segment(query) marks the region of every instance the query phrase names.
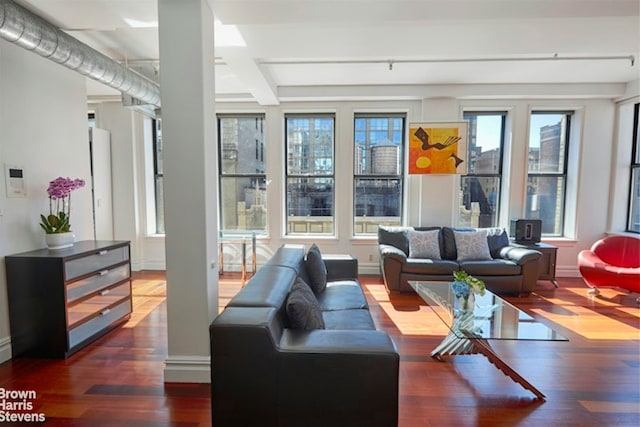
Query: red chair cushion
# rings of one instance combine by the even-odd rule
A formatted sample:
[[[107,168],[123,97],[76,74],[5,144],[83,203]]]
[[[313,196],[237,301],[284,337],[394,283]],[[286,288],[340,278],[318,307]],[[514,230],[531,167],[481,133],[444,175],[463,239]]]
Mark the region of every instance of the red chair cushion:
[[[601,260],[608,264],[619,267],[628,268],[640,267],[640,239],[626,236],[610,236],[596,242],[591,249]]]

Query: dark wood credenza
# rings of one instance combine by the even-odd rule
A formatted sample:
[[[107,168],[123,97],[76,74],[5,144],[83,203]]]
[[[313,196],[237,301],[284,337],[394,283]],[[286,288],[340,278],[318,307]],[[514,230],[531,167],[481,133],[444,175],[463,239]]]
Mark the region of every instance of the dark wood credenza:
[[[54,358],[65,358],[129,319],[132,309],[130,252],[130,241],[79,241],[70,248],[58,250],[41,249],[5,257],[10,321],[12,357],[22,356]]]

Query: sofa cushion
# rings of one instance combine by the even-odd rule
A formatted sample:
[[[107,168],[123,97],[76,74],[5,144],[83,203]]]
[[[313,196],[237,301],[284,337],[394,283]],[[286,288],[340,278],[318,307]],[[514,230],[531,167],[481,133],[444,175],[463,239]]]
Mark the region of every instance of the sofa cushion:
[[[404,265],[402,272],[405,273],[409,273],[429,275],[451,275],[459,269],[457,262],[448,260],[438,260],[414,258],[408,258],[406,263]],[[453,276],[450,277],[453,281]]]
[[[407,235],[408,230],[413,229],[410,227],[401,227],[383,226],[379,226],[378,233],[378,244],[384,244],[393,246],[401,250],[408,256],[409,254],[409,243]]]
[[[324,292],[316,296],[322,311],[328,311],[350,309],[364,309],[369,307],[363,292],[358,282],[354,280],[343,280],[339,281],[328,282]]]
[[[478,260],[488,260],[492,259],[487,240],[487,234],[486,230],[468,231],[460,231],[454,230],[454,235],[457,253],[457,261]]]
[[[286,303],[286,311],[290,326],[295,329],[302,329],[306,330],[317,329],[324,329],[325,326],[320,307],[316,298],[312,290],[301,278],[297,278],[292,287]]]
[[[442,259],[453,260],[454,262],[457,258],[456,242],[454,235],[454,231],[475,231],[475,228],[465,227],[459,227],[453,228],[444,226],[446,227],[442,227],[442,248],[441,255]]]
[[[313,243],[307,253],[305,263],[308,278],[310,283],[308,283],[316,296],[324,291],[327,283],[327,271],[326,266],[319,249],[317,245]]]
[[[426,231],[408,230],[407,234],[409,242],[409,258],[441,259],[440,250],[440,238],[439,240],[440,231],[439,229]]]
[[[492,260],[482,260],[464,261],[460,262],[460,270],[463,270],[473,276],[516,276],[522,273],[520,266],[512,261],[500,259],[496,259]]]
[[[497,227],[487,228],[487,240],[489,248],[492,258],[500,258],[500,251],[503,247],[510,246],[509,237],[505,229]]]
[[[326,330],[375,330],[375,325],[368,310],[364,309],[349,309],[347,310],[342,310],[326,311],[322,312]]]

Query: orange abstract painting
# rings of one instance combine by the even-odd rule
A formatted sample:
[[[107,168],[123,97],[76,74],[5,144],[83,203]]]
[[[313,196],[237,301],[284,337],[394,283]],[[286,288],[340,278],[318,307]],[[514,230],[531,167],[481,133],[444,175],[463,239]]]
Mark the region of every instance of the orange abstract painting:
[[[409,161],[408,168],[409,174],[465,174],[467,170],[467,132],[468,122],[439,123],[417,123],[409,125]]]

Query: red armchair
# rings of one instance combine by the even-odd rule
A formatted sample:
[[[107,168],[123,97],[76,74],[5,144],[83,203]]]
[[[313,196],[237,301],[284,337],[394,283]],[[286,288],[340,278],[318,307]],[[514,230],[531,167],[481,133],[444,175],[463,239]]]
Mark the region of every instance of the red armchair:
[[[606,237],[594,243],[590,250],[583,250],[578,255],[578,264],[580,272],[587,285],[591,287],[590,293],[599,294],[598,286],[606,286],[623,288],[635,292],[640,292],[640,239],[629,236],[617,235]]]

